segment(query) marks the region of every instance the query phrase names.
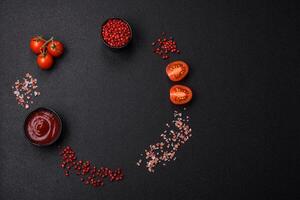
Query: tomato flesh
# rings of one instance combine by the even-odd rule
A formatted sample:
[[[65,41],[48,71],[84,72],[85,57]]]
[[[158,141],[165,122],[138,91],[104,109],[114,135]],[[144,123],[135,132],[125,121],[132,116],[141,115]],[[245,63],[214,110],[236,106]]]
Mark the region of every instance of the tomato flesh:
[[[182,85],[175,85],[171,87],[170,92],[170,100],[173,104],[180,105],[185,104],[191,101],[192,97],[193,96],[192,91],[189,87]]]
[[[187,75],[189,71],[189,67],[188,64],[183,61],[176,61],[169,63],[166,68],[166,72],[170,80],[175,81],[173,82],[179,81],[185,78]]]
[[[41,53],[43,54],[39,54],[37,58],[37,63],[40,68],[44,70],[50,69],[52,66],[54,62],[54,60],[52,56],[48,53],[45,54]]]

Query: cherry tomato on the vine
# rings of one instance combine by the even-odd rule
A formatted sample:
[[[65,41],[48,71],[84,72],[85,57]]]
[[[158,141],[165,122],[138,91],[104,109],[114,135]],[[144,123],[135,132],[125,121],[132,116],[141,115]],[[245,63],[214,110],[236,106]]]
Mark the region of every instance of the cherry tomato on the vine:
[[[52,56],[53,55],[51,55],[48,53],[42,53],[38,55],[37,59],[37,63],[40,68],[44,70],[50,69],[52,66],[54,62],[54,60]]]
[[[49,54],[50,53],[52,56],[57,57],[61,56],[63,54],[64,50],[63,44],[60,42],[56,40],[52,40],[54,41],[50,41],[47,46],[47,50]]]
[[[30,41],[30,49],[36,54],[37,54],[41,53],[42,49],[41,48],[45,43],[45,39],[44,39],[40,36],[37,36],[33,37]]]
[[[190,101],[191,101],[193,94],[192,96],[192,91],[189,87],[182,85],[175,85],[171,87],[170,92],[170,98],[171,102],[177,105],[180,105],[188,103]]]

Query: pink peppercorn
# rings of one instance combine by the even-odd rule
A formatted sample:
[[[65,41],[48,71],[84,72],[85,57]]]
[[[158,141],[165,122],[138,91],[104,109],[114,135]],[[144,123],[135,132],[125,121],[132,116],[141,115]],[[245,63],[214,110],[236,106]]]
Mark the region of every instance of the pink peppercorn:
[[[75,152],[71,149],[72,148],[68,146],[61,150],[60,155],[62,158],[61,162],[60,167],[64,169],[64,172],[65,176],[69,176],[72,172],[73,173],[79,176],[80,176],[80,181],[84,183],[86,185],[90,185],[94,187],[100,187],[104,185],[104,178],[106,177],[111,181],[118,181],[122,180],[124,176],[120,168],[114,171],[106,167],[104,168],[102,167],[98,168],[95,166],[89,161],[87,161],[77,160]]]
[[[126,46],[130,41],[132,37],[132,33],[131,29],[129,25],[125,20],[117,18],[111,18],[106,21],[102,26],[101,33],[101,35],[106,45],[112,48],[121,48]]]
[[[153,42],[152,43],[153,48],[153,52],[158,55],[163,59],[165,60],[170,58],[170,54],[172,53],[176,53],[179,54],[180,52],[181,51],[177,49],[177,45],[175,39],[174,41],[173,37],[167,37],[165,33],[166,32],[163,32],[160,37]]]

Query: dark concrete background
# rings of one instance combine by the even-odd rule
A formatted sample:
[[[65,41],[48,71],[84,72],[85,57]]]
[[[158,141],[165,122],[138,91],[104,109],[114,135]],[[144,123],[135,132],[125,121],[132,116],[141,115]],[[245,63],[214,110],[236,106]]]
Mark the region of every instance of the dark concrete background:
[[[2,1],[0,3],[0,114],[0,199],[46,199],[66,200],[99,199],[111,200],[132,199],[196,200],[201,199],[299,199],[299,178],[296,174],[296,162],[299,158],[299,28],[299,4],[287,0],[285,5],[268,1],[139,1],[92,0],[80,1]],[[151,52],[151,43],[164,30],[175,37],[182,54],[171,59],[182,59],[190,63],[191,71],[184,83],[193,89],[195,97],[191,105],[187,106],[193,129],[193,138],[177,153],[177,160],[151,174],[135,165],[139,154],[150,144],[157,139],[176,107],[169,104],[168,91],[172,84],[164,74],[166,63]],[[63,138],[55,145],[44,149],[33,147],[24,139],[22,125],[28,112],[17,105],[10,87],[17,78],[21,78],[27,71],[37,77],[41,95],[31,109],[43,106],[51,107],[63,116],[64,126]],[[76,176],[66,178],[58,167],[59,160],[57,145],[72,145],[80,158],[94,161],[98,166],[123,167],[126,177],[124,181],[97,189],[83,186]],[[134,30],[134,39],[131,47],[121,52],[112,52],[103,45],[99,37],[99,26],[107,17],[122,16],[130,22]],[[37,68],[34,56],[28,46],[30,38],[37,33],[49,37],[54,36],[66,45],[66,52],[51,71],[42,71]]]

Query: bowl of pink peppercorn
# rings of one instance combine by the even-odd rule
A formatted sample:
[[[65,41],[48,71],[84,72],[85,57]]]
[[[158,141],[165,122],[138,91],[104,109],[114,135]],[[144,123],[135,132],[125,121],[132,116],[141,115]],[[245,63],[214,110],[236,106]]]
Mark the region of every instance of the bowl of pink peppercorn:
[[[106,46],[112,49],[121,49],[125,47],[129,44],[132,39],[132,31],[131,27],[127,21],[121,18],[108,18],[110,19],[105,20],[101,27],[101,37],[103,41]]]

